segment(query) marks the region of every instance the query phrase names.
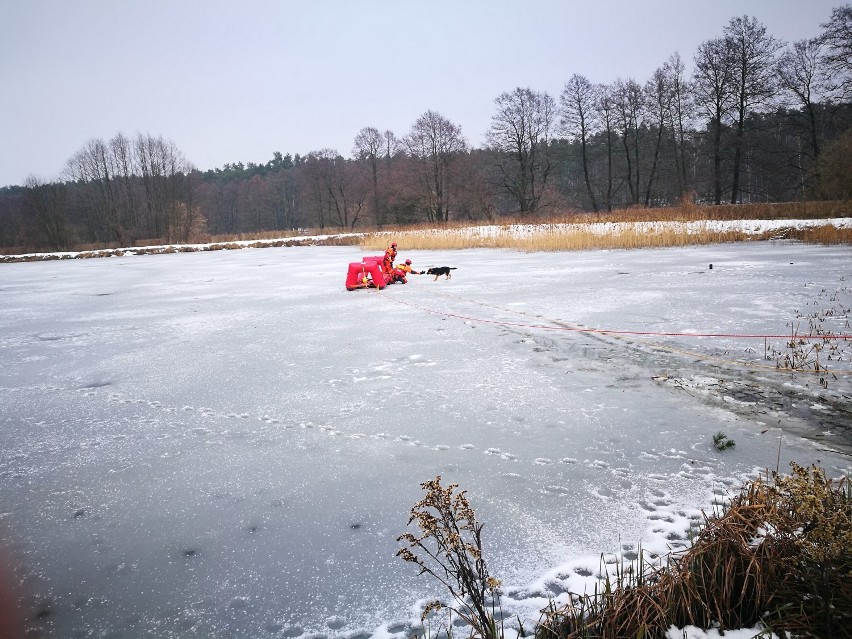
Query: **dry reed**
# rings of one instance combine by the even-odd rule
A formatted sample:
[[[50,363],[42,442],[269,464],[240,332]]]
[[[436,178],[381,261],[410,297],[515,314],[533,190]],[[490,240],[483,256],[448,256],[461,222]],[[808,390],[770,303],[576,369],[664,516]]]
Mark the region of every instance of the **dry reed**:
[[[827,225],[808,229],[784,229],[759,233],[749,233],[739,230],[722,230],[710,228],[694,228],[663,226],[649,229],[640,227],[622,226],[600,230],[587,225],[572,224],[514,228],[508,226],[488,227],[488,233],[473,229],[468,232],[451,232],[447,231],[379,233],[364,236],[359,243],[364,251],[382,251],[392,241],[402,242],[407,250],[458,250],[472,248],[497,248],[531,252],[575,251],[579,250],[656,248],[781,239],[795,239],[806,242],[831,244],[852,243],[852,230]]]
[[[723,513],[709,517],[689,550],[671,557],[669,565],[662,568],[648,568],[641,557],[635,570],[620,570],[612,584],[608,579],[600,593],[573,597],[568,605],[547,609],[536,632],[538,639],[561,639],[641,637],[664,637],[670,626],[729,629],[754,627],[759,624],[780,635],[852,638],[852,492],[848,478],[829,480],[822,469],[794,466],[791,476],[775,474],[749,483]]]

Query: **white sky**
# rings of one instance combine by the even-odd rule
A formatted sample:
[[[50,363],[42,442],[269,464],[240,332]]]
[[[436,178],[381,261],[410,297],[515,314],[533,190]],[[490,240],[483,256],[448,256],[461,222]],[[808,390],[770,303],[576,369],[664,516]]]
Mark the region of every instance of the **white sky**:
[[[571,0],[336,0],[218,2],[211,0],[89,0],[6,0],[0,4],[0,185],[21,184],[29,173],[48,180],[58,177],[68,159],[89,139],[141,132],[171,138],[190,161],[203,170],[236,161],[264,163],[277,151],[294,154],[330,147],[349,157],[355,135],[366,125],[404,135],[419,115],[433,108],[460,126],[471,145],[481,145],[498,95],[519,86],[547,91],[556,97],[571,74],[582,73],[595,82],[611,82],[620,76],[643,82],[676,50],[688,64],[700,42],[718,36],[731,17],[746,14],[756,16],[774,36],[789,41],[815,36],[842,0],[605,0],[578,2]]]

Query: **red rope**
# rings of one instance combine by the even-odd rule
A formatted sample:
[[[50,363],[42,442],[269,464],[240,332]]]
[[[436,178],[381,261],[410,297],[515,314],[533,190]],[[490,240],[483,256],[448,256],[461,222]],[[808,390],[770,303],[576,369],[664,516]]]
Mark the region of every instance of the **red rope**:
[[[383,294],[386,297],[398,303],[426,312],[463,320],[487,324],[520,328],[603,334],[645,336],[672,337],[730,338],[754,339],[759,338],[817,340],[847,340],[852,339],[852,335],[840,334],[808,334],[804,335],[796,334],[777,335],[769,334],[706,333],[660,332],[604,329],[529,324],[483,319],[428,308]]]

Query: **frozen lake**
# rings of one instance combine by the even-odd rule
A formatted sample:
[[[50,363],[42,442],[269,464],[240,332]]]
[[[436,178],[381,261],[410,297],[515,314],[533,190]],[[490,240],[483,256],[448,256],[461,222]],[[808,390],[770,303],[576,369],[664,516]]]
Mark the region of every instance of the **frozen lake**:
[[[773,367],[784,352],[784,339],[759,336],[810,332],[809,323],[849,334],[850,248],[771,243],[671,249],[540,254],[485,250],[399,252],[417,267],[455,265],[452,280],[412,275],[407,285],[346,292],[346,264],[363,256],[357,247],[295,247],[0,265],[0,529],[30,629],[45,637],[105,636],[292,637],[409,636],[419,615],[418,602],[443,592],[395,556],[411,507],[421,496],[420,483],[439,474],[466,489],[484,527],[484,543],[491,572],[503,580],[506,610],[534,621],[547,600],[591,583],[602,553],[632,552],[638,544],[656,553],[680,546],[704,509],[760,469],[819,462],[832,475],[850,472],[850,342],[834,341],[827,375],[778,373]],[[722,430],[737,446],[720,454],[710,440]],[[648,334],[600,334],[574,330],[591,327]]]

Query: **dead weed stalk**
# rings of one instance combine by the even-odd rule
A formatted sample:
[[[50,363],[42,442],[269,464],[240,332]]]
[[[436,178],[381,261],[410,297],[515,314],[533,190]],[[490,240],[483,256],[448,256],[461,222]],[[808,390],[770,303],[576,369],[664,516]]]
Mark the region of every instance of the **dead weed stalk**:
[[[482,551],[482,524],[478,522],[464,491],[456,492],[457,484],[442,485],[440,476],[421,484],[427,494],[412,508],[408,525],[414,523],[419,530],[418,534],[406,533],[396,539],[407,544],[396,553],[404,560],[419,566],[419,574],[428,574],[436,579],[447,589],[453,600],[451,604],[436,600],[427,604],[420,619],[424,620],[432,613],[444,609],[455,614],[470,627],[472,635],[487,639],[499,639],[503,637],[503,628],[498,626],[500,581],[490,575]],[[446,630],[449,637],[452,633],[452,624],[448,620]]]

